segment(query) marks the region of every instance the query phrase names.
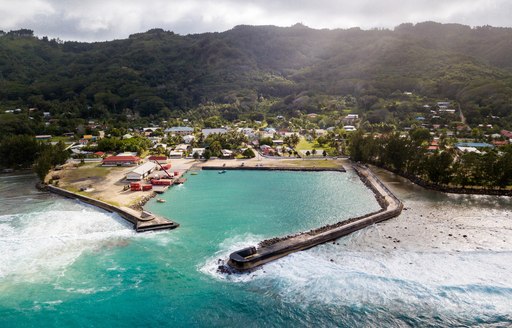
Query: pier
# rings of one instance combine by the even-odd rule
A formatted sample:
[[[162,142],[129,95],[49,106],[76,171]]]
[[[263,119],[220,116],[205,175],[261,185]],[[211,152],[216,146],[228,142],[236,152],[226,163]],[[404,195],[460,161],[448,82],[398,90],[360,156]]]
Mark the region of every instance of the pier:
[[[260,242],[258,246],[250,247],[231,253],[229,258],[228,265],[238,271],[246,271],[280,258],[292,253],[304,250],[339,238],[379,222],[393,218],[399,215],[403,208],[402,202],[392,194],[386,186],[366,167],[355,164],[353,166],[355,171],[366,185],[374,192],[376,198],[382,210],[359,217],[348,219],[335,224],[325,226],[317,229],[291,236],[280,238],[274,238]]]
[[[109,212],[113,212],[119,214],[124,219],[132,224],[135,231],[138,232],[142,232],[155,230],[174,229],[178,227],[178,223],[145,211],[139,211],[126,207],[115,206],[99,200],[72,192],[61,188],[50,185],[46,186],[48,191],[72,199],[77,199],[83,202],[100,208]]]

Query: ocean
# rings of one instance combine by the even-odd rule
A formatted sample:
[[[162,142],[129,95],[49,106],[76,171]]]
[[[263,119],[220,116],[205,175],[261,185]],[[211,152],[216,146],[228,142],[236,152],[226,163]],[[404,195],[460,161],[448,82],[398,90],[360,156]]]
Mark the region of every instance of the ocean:
[[[353,173],[325,172],[276,172],[230,171],[222,175],[214,171],[202,171],[197,175],[187,175],[188,181],[164,194],[165,203],[148,202],[147,209],[175,220],[182,225],[176,230],[137,234],[118,216],[75,201],[36,191],[33,187],[36,178],[31,175],[0,176],[0,327],[82,327],[101,326],[124,327],[142,326],[209,327],[244,326],[250,327],[317,326],[323,327],[494,326],[512,326],[512,247],[510,243],[510,200],[477,196],[448,196],[422,191],[388,175],[388,183],[409,208],[399,218],[377,225],[330,243],[288,256],[247,274],[227,275],[217,272],[218,263],[234,250],[256,244],[262,239],[294,233],[376,210],[378,206],[373,195]],[[435,237],[441,233],[423,231],[424,226],[442,231],[445,238]],[[472,205],[471,218],[464,221],[468,204]],[[455,219],[452,232],[448,223]],[[450,213],[446,219],[441,213]]]

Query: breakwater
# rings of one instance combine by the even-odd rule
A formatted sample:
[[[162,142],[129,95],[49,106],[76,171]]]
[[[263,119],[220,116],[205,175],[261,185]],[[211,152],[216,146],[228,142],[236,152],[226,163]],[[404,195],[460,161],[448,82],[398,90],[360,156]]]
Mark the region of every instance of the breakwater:
[[[328,225],[310,231],[284,237],[268,239],[263,241],[256,247],[250,247],[231,253],[227,264],[232,268],[239,271],[245,271],[285,256],[291,253],[303,250],[334,240],[371,225],[398,216],[401,212],[404,206],[375,175],[366,167],[355,164],[353,167],[355,171],[366,185],[373,191],[378,202],[381,207],[381,210],[359,217],[348,219],[335,224]],[[218,270],[230,270],[221,266]]]
[[[76,193],[57,187],[48,184],[44,189],[61,196],[73,199],[77,199],[83,202],[97,207],[107,211],[117,213],[124,219],[132,224],[135,231],[140,232],[167,229],[174,229],[180,225],[177,223],[162,217],[154,215],[151,213],[143,211],[139,211],[126,207],[115,206],[99,200]]]
[[[281,166],[217,166],[213,166],[205,165],[200,167],[204,170],[250,170],[273,171],[293,171],[316,172],[332,171],[336,172],[346,172],[345,168],[341,166],[336,168],[322,167],[303,167]]]

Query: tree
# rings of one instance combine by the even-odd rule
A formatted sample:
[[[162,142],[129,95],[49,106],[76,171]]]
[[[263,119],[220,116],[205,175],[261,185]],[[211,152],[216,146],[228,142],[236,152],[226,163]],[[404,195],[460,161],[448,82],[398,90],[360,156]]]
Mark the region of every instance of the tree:
[[[242,154],[245,158],[253,158],[255,157],[255,153],[254,152],[251,148],[248,148],[244,150]]]
[[[193,158],[196,160],[199,159],[200,156],[198,152],[194,152],[193,154]]]
[[[51,154],[48,152],[44,152],[39,156],[35,162],[34,169],[34,171],[37,175],[41,182],[45,183],[45,178],[52,166],[52,161]]]
[[[308,151],[307,150],[305,154],[307,155],[305,156],[310,156],[311,154],[309,150]]]
[[[212,154],[210,150],[211,149],[206,149],[203,154],[203,158],[206,160],[209,160],[211,158]]]
[[[211,152],[212,156],[221,156],[222,147],[220,142],[219,141],[215,141],[210,145],[209,149]]]
[[[325,149],[322,154],[324,158],[325,157],[327,156],[327,153]]]
[[[316,155],[317,151],[316,149],[313,149],[311,153],[313,156]]]

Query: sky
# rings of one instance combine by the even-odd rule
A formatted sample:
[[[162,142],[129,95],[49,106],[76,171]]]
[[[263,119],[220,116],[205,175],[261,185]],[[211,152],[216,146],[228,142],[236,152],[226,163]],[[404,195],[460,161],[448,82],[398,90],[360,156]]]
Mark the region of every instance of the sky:
[[[512,27],[512,0],[506,0],[212,0],[41,0],[0,0],[0,29],[6,31],[24,28],[32,29],[38,37],[46,36],[63,40],[92,41],[101,41],[127,38],[130,34],[143,32],[153,28],[162,28],[182,35],[207,32],[222,32],[240,24],[289,26],[299,23],[315,28],[341,28],[360,27],[364,29],[379,28],[393,28],[402,23],[415,23],[427,21],[434,21],[444,23],[459,23],[472,26],[490,25],[495,26]]]

